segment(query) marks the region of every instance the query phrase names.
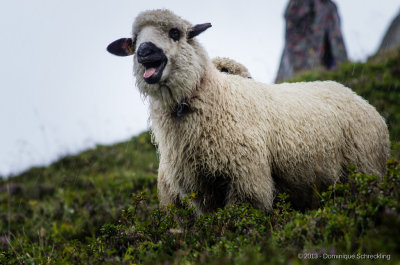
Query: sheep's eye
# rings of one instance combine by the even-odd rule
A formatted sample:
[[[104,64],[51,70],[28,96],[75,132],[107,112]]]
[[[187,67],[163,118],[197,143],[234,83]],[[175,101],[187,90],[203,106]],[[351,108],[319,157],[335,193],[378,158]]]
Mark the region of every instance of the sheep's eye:
[[[170,29],[169,33],[169,37],[173,39],[174,41],[178,41],[180,38],[180,32],[177,28],[174,28]]]

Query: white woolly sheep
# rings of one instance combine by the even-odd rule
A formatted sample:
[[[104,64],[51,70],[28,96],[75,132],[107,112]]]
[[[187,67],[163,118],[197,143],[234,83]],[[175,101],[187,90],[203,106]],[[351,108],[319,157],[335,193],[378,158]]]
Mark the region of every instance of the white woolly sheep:
[[[167,10],[154,10],[140,13],[133,24],[133,37],[115,41],[108,46],[108,52],[122,56],[134,54],[134,69],[137,85],[141,93],[148,97],[150,105],[150,117],[152,132],[160,157],[158,180],[158,192],[161,205],[179,204],[181,199],[191,193],[197,194],[193,202],[199,213],[209,212],[226,205],[246,202],[265,211],[271,211],[276,192],[285,192],[289,194],[294,206],[300,208],[317,206],[317,200],[314,189],[322,190],[340,181],[345,181],[347,165],[355,164],[361,172],[382,177],[385,173],[385,163],[389,154],[388,130],[384,120],[373,107],[349,89],[335,82],[320,82],[268,85],[235,75],[223,74],[216,69],[195,37],[212,25],[208,23],[193,25]]]
[[[222,72],[228,73],[229,74],[238,75],[247,78],[252,78],[247,68],[242,64],[232,59],[225,57],[216,57],[212,59],[212,62],[217,69]]]

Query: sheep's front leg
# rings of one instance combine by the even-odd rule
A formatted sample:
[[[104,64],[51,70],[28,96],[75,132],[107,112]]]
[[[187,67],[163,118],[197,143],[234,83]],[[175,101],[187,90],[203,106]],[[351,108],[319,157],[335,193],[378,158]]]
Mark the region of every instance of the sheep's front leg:
[[[275,185],[273,180],[270,174],[265,175],[256,175],[250,176],[245,179],[244,178],[233,182],[231,188],[227,197],[226,204],[228,205],[244,203],[249,203],[253,207],[260,209],[266,212],[271,212],[272,210],[275,193]]]
[[[174,189],[170,186],[166,180],[167,180],[166,171],[160,166],[158,174],[157,191],[161,207],[165,207],[171,204],[175,205],[179,204],[179,196],[178,192],[174,191]]]

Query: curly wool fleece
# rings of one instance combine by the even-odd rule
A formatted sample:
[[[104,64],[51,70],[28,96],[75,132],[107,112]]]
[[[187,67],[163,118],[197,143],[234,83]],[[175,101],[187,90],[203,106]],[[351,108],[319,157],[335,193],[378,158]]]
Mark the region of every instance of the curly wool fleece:
[[[385,175],[385,163],[389,155],[389,142],[387,126],[374,107],[343,85],[333,82],[318,82],[269,85],[235,75],[229,75],[219,72],[209,59],[206,52],[196,39],[186,37],[193,26],[168,10],[145,11],[135,19],[133,35],[137,46],[146,41],[150,41],[162,50],[169,60],[160,83],[148,85],[143,79],[144,67],[134,57],[134,69],[139,90],[150,99],[150,117],[152,132],[160,157],[158,181],[158,192],[161,205],[180,204],[180,200],[191,193],[197,194],[192,203],[200,213],[210,212],[226,205],[247,202],[253,206],[267,211],[271,210],[276,192],[287,192],[295,206],[300,208],[316,206],[319,202],[314,189],[322,190],[346,178],[346,169],[349,164],[355,164],[361,172],[381,176]],[[179,29],[184,37],[176,42],[168,38],[168,30],[173,27]],[[184,116],[177,116],[173,109],[183,101],[189,106],[189,111]]]

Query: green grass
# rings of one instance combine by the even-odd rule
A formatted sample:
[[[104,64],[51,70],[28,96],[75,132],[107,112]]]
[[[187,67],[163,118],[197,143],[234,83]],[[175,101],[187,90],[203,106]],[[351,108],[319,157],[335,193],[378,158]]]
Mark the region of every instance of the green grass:
[[[268,215],[247,205],[230,206],[196,219],[187,197],[183,208],[170,207],[166,210],[159,209],[156,191],[156,180],[158,159],[148,133],[143,133],[126,142],[110,146],[101,146],[74,156],[66,157],[46,168],[35,168],[6,180],[0,180],[0,264],[247,264],[398,264],[400,260],[400,165],[398,161],[400,150],[400,92],[400,52],[375,57],[366,63],[347,63],[334,72],[312,72],[301,75],[293,80],[337,80],[351,87],[377,107],[387,120],[390,128],[394,157],[388,161],[388,170],[383,182],[377,181],[375,177],[361,174],[354,168],[349,168],[349,182],[320,193],[322,208],[302,212],[294,210],[289,204],[287,195],[281,193],[276,200],[272,213]],[[356,259],[359,254],[390,254],[389,262],[384,255],[379,259]],[[334,259],[331,255],[354,255],[354,259]],[[303,254],[310,259],[299,259]]]

